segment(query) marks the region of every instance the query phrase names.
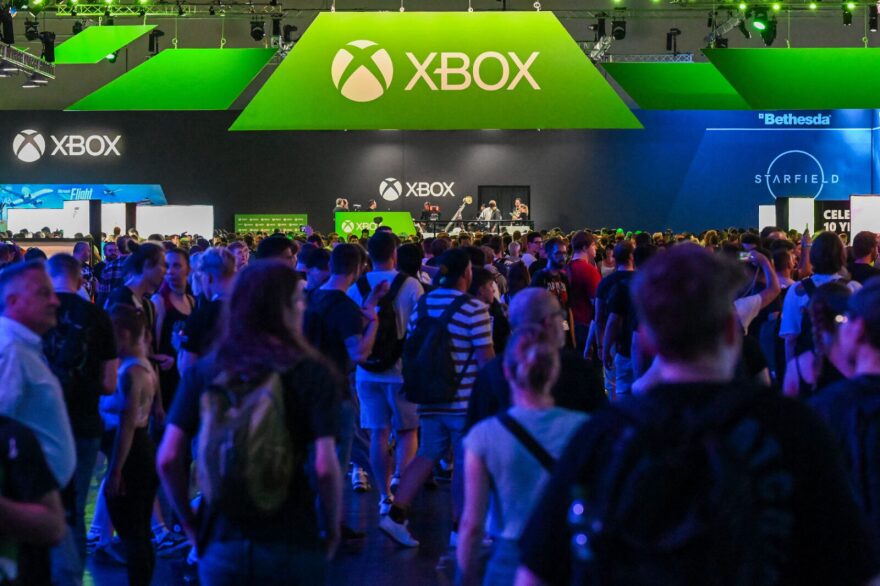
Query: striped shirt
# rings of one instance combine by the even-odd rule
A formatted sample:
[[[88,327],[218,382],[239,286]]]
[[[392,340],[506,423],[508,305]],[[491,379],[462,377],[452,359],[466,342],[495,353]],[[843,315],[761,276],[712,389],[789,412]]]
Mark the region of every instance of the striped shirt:
[[[456,396],[451,403],[424,405],[419,407],[419,413],[425,415],[448,414],[465,415],[473,386],[479,369],[475,355],[477,349],[493,346],[492,327],[487,305],[472,297],[454,315],[448,326],[453,346],[452,356],[457,374],[461,379]],[[431,318],[439,318],[452,301],[463,293],[455,289],[439,288],[420,298],[419,305],[427,303],[428,313]],[[418,310],[412,312],[408,328],[409,333],[413,331],[418,320]]]

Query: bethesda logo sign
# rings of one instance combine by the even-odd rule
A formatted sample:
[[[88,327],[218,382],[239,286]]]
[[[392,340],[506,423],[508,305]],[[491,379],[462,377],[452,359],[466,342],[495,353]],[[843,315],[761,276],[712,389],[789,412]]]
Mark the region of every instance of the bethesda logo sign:
[[[120,135],[113,137],[95,134],[86,136],[82,135],[66,135],[59,137],[51,134],[52,148],[50,156],[78,157],[85,156],[96,157],[121,156],[119,149]],[[19,132],[13,140],[12,149],[16,157],[22,162],[31,163],[38,161],[46,152],[46,141],[42,134],[35,130],[27,129]]]
[[[754,184],[760,184],[765,183],[769,192],[774,198],[789,196],[806,196],[814,198],[818,197],[826,185],[839,183],[840,179],[839,174],[827,173],[820,162],[814,155],[802,150],[790,150],[777,155],[770,163],[765,174],[754,174]]]
[[[829,126],[831,123],[831,114],[826,115],[819,114],[812,116],[797,115],[789,113],[785,114],[759,113],[758,118],[763,121],[765,126]]]
[[[486,51],[472,58],[467,53],[451,51],[447,52],[431,52],[423,57],[417,57],[414,53],[406,52],[406,57],[415,70],[403,90],[408,92],[422,85],[432,91],[464,91],[474,86],[485,91],[513,90],[520,86],[528,86],[535,90],[542,89],[529,70],[541,53],[536,50],[524,58],[513,52]],[[331,80],[342,95],[351,101],[363,103],[378,99],[390,88],[394,73],[394,66],[389,52],[370,40],[356,40],[347,44],[336,53],[331,66]]]
[[[382,198],[387,201],[396,201],[402,195],[407,198],[410,197],[456,197],[453,189],[455,182],[445,182],[441,181],[429,182],[424,181],[418,182],[406,182],[406,192],[404,195],[402,182],[394,178],[387,178],[381,181],[379,189],[379,193]]]

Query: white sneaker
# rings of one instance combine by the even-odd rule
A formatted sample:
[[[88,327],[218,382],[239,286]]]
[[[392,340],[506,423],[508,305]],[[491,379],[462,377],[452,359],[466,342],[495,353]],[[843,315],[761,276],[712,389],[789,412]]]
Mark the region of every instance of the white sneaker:
[[[379,528],[387,534],[392,540],[405,547],[418,547],[419,543],[410,533],[406,524],[401,524],[396,522],[386,515],[380,518],[379,524]]]
[[[390,490],[392,494],[395,494],[400,483],[400,476],[397,472],[391,477],[390,486]]]
[[[379,501],[379,515],[382,516],[388,515],[390,511],[393,504],[393,497],[389,496]]]
[[[352,488],[354,491],[360,493],[367,492],[370,488],[368,475],[362,467],[357,466],[353,466],[351,474]]]

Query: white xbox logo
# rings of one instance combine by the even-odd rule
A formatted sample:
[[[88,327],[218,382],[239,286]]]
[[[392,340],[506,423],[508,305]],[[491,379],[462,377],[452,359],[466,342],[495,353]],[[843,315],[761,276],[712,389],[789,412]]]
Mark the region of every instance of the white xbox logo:
[[[341,226],[343,232],[347,233],[351,233],[355,228],[354,222],[350,220],[344,220]]]
[[[334,85],[347,99],[356,102],[369,102],[381,97],[389,87],[393,77],[393,64],[390,56],[386,50],[379,47],[374,42],[367,40],[357,40],[349,43],[337,52],[332,63],[331,74]]]
[[[39,160],[45,151],[45,140],[39,132],[29,129],[21,131],[17,134],[13,141],[13,151],[17,158],[23,162],[27,163],[31,163]]]
[[[379,192],[382,198],[387,201],[396,201],[402,194],[403,187],[400,181],[394,178],[386,178],[381,182]]]

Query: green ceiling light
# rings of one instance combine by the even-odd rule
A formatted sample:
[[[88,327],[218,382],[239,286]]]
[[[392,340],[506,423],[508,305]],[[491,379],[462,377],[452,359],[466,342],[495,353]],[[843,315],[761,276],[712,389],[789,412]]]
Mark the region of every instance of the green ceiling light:
[[[117,59],[118,55],[118,51],[117,51],[110,53],[105,56],[105,59],[111,63],[115,63]]]
[[[739,10],[742,11],[746,11],[748,7],[746,3],[742,2],[738,5]]]
[[[856,8],[856,3],[854,2],[847,2],[846,7],[848,8],[846,9],[852,10]]]
[[[778,12],[780,11],[782,7],[780,3],[774,3],[772,6],[773,11]]]
[[[760,7],[755,10],[754,17],[752,23],[753,28],[759,31],[763,31],[767,29],[768,23],[768,10],[764,7]]]
[[[817,3],[815,2],[810,2],[808,6],[809,9],[812,10],[816,10],[817,8]]]

